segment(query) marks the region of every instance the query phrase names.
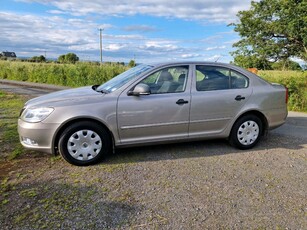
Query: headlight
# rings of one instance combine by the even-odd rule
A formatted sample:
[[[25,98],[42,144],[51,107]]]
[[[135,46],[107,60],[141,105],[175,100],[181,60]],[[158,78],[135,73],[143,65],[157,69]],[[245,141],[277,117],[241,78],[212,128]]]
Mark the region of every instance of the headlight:
[[[38,122],[40,122],[47,118],[54,110],[53,108],[29,108],[22,112],[21,119],[27,122],[33,123]]]

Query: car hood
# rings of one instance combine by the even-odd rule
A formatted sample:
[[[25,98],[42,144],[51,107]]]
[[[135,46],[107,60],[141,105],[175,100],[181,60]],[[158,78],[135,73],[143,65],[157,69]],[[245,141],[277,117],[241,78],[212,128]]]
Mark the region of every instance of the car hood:
[[[34,98],[25,103],[26,107],[27,107],[50,106],[72,104],[76,102],[79,104],[83,101],[88,101],[89,98],[95,97],[99,97],[99,98],[105,94],[98,92],[94,91],[91,86],[86,86],[88,87],[84,87],[78,88],[59,91],[41,96],[36,98]]]

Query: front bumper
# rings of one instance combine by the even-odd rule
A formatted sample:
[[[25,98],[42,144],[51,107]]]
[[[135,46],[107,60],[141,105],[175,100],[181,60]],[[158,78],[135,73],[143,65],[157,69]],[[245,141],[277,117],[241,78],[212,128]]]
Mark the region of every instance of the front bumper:
[[[53,144],[54,136],[60,124],[54,123],[47,123],[47,124],[42,122],[34,123],[29,123],[24,121],[20,119],[18,119],[18,128],[19,138],[22,145],[26,148],[32,150],[50,153],[54,153]]]

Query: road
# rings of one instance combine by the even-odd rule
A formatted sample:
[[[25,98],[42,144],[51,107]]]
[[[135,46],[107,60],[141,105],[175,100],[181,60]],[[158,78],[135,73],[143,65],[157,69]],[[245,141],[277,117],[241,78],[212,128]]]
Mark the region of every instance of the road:
[[[33,83],[3,80],[0,79],[0,89],[5,91],[23,95],[27,95],[32,97],[36,97],[48,93],[60,90],[67,89],[68,87],[59,86],[44,84]],[[285,136],[291,136],[293,137],[307,139],[307,113],[294,112],[290,111],[286,123],[282,126],[270,132]]]

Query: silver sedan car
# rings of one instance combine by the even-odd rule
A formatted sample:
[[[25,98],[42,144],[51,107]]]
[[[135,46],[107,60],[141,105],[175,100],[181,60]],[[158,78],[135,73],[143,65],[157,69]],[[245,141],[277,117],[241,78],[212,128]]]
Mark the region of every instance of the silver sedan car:
[[[22,110],[18,122],[18,129],[22,145],[29,149],[61,154],[65,160],[74,165],[87,165],[99,162],[105,155],[111,152],[116,148],[122,147],[217,138],[224,138],[229,140],[230,144],[240,149],[249,149],[256,145],[260,139],[268,130],[273,129],[283,124],[287,116],[287,90],[283,85],[269,83],[254,74],[236,66],[219,63],[197,62],[173,62],[171,63],[147,64],[139,65],[115,77],[104,84],[61,91],[42,96],[28,101]]]

